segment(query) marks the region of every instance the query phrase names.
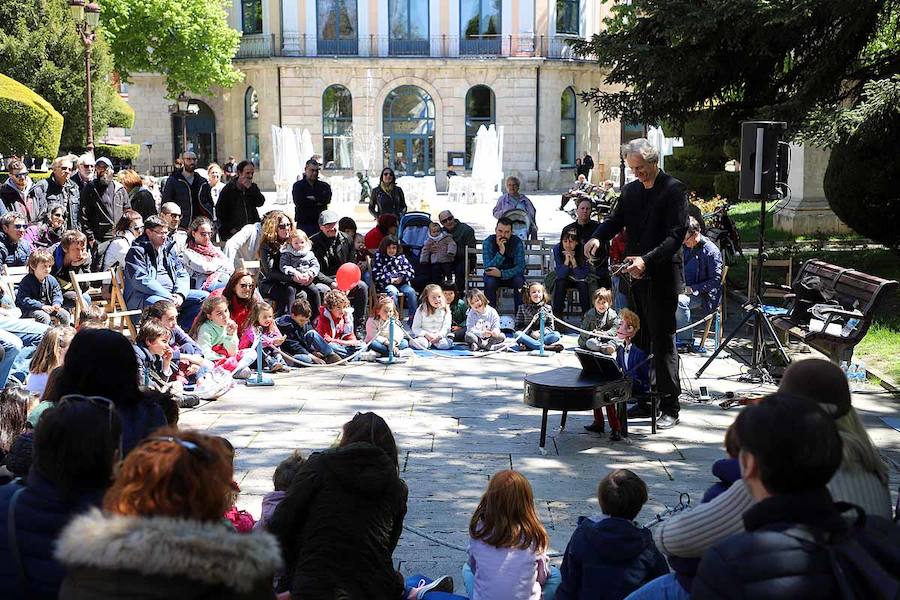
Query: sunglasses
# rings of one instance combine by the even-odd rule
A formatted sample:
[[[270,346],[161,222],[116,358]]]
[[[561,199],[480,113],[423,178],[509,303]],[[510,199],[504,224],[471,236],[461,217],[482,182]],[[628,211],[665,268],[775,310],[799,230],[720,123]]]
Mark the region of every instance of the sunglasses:
[[[282,230],[286,230],[291,228],[291,225],[289,224],[278,224],[278,229]]]
[[[451,216],[443,219],[440,219],[440,223],[443,224],[445,224],[453,221],[454,219],[455,218]]]
[[[62,166],[57,168],[60,168],[58,169],[65,172],[69,172],[72,170],[71,167],[66,167]]]
[[[144,230],[144,226],[132,226],[130,229],[131,231],[136,232],[140,232]]]
[[[16,223],[12,226],[17,230],[22,230],[26,229],[26,224]]]
[[[153,437],[147,438],[140,444],[142,445],[151,442],[167,442],[176,444],[188,451],[188,453],[206,462],[210,462],[210,456],[206,450],[201,446],[193,442],[173,436],[157,436]]]
[[[19,173],[13,174],[13,177],[17,179],[22,179],[26,178],[29,174],[28,172],[21,172],[23,173]]]

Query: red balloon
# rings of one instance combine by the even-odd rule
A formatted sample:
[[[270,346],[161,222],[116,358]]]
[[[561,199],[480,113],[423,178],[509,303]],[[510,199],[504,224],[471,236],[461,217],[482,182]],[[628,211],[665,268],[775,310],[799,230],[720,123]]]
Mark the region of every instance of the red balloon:
[[[345,263],[339,267],[336,274],[337,288],[343,291],[347,292],[355,286],[361,280],[361,271],[357,264],[353,263]]]

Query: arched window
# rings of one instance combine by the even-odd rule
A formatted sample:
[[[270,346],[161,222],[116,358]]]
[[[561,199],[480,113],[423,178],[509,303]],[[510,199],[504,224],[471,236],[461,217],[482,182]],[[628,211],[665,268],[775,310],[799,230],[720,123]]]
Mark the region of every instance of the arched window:
[[[186,149],[197,154],[197,167],[204,167],[210,163],[216,161],[216,121],[215,114],[209,106],[200,100],[191,98],[189,103],[198,105],[199,111],[195,114],[191,113],[184,117],[177,114],[172,114],[173,160],[182,154],[185,145],[183,141],[186,137]]]
[[[258,95],[254,88],[250,87],[245,92],[244,114],[245,136],[245,155],[247,160],[250,160],[258,169],[260,162],[259,126]]]
[[[570,86],[563,91],[561,98],[561,123],[560,146],[560,162],[562,167],[571,167],[575,165],[576,151],[576,96],[574,91]]]
[[[263,32],[263,19],[262,0],[241,0],[242,32],[245,34],[259,34]]]
[[[325,90],[322,99],[323,131],[323,159],[325,168],[346,169],[352,168],[352,96],[348,89],[340,85],[332,85]]]
[[[398,55],[428,56],[430,52],[429,43],[429,2],[422,0],[390,0],[388,13],[390,34],[389,45],[390,55]]]
[[[465,102],[465,160],[467,167],[471,169],[471,160],[474,150],[474,140],[481,125],[488,126],[496,123],[495,104],[495,96],[492,90],[484,85],[476,85],[469,89],[466,95]]]
[[[317,52],[321,55],[358,55],[357,0],[316,0],[317,10],[317,29],[318,33],[317,46]]]
[[[579,0],[556,0],[556,32],[562,34],[571,34],[575,35],[579,34]]]
[[[384,165],[393,167],[398,177],[406,174],[419,176],[434,175],[435,139],[435,109],[433,100],[426,92],[417,86],[405,85],[392,90],[385,100],[383,111],[383,133]]]

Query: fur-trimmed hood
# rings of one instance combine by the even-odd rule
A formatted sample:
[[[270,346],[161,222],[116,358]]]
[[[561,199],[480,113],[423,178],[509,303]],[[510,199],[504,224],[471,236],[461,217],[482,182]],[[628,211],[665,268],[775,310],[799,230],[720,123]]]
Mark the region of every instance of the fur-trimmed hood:
[[[165,517],[134,517],[108,514],[95,509],[72,520],[59,537],[55,557],[70,570],[84,567],[115,571],[133,571],[147,576],[182,577],[206,584],[224,586],[246,594],[261,579],[272,577],[283,564],[277,539],[263,530],[240,535],[219,522],[203,522]]]

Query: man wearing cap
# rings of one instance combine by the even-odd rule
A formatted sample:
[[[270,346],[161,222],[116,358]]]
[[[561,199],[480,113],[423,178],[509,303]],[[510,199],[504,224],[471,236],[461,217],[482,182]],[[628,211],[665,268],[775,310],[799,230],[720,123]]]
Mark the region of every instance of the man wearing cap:
[[[174,171],[167,179],[162,194],[162,202],[174,202],[180,207],[182,216],[179,229],[186,229],[195,217],[202,216],[215,220],[214,206],[208,181],[195,171],[197,163],[197,157],[194,152],[186,151],[181,156],[183,167]]]
[[[318,217],[318,227],[320,231],[314,234],[311,238],[313,252],[319,261],[320,271],[316,278],[317,286],[323,294],[332,289],[337,289],[336,275],[340,266],[346,263],[355,263],[355,255],[354,240],[344,233],[338,230],[339,215],[334,210],[324,210]],[[353,309],[354,321],[357,330],[364,329],[368,295],[368,286],[361,278],[358,283],[347,292]]]
[[[82,230],[87,236],[90,244],[97,244],[112,239],[115,226],[125,210],[130,209],[130,202],[127,191],[122,184],[114,180],[114,172],[111,161],[105,157],[101,157],[96,162],[96,178],[85,185],[81,200],[81,214]]]
[[[189,329],[203,302],[209,294],[205,290],[191,290],[189,276],[168,237],[168,227],[160,217],[153,215],[144,220],[144,233],[135,240],[125,258],[124,295],[128,310],[140,310],[160,300],[168,300],[174,303],[179,312],[178,323],[185,330]]]
[[[450,210],[443,210],[438,217],[440,223],[444,230],[450,234],[456,244],[458,249],[454,263],[454,269],[456,281],[456,286],[459,291],[464,291],[466,276],[465,270],[467,262],[468,248],[476,248],[476,239],[474,230],[471,226],[456,219]],[[471,266],[474,272],[475,261],[473,260]]]
[[[312,237],[319,231],[321,213],[327,209],[332,197],[331,185],[319,180],[319,171],[321,166],[314,158],[307,161],[305,166],[304,177],[295,183],[292,189],[293,200],[295,207],[295,220],[297,227]]]

